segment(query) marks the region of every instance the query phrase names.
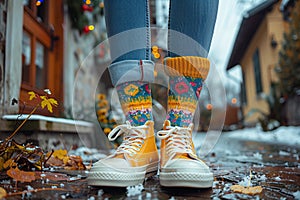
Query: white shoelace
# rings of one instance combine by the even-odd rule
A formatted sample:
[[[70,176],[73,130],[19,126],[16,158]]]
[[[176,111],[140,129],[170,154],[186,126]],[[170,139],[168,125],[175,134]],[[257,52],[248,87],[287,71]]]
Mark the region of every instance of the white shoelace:
[[[119,137],[120,135],[125,134],[123,138],[123,142],[121,144],[117,149],[115,153],[118,154],[124,153],[128,153],[131,155],[136,154],[140,149],[146,138],[146,134],[144,130],[144,128],[145,128],[149,127],[145,125],[137,126],[131,126],[130,122],[126,121],[126,124],[120,125],[114,128],[108,135],[108,140],[113,141]]]
[[[185,153],[190,154],[190,153],[194,154],[193,150],[192,149],[192,144],[190,136],[190,131],[192,131],[192,124],[188,126],[190,127],[182,127],[174,126],[176,127],[171,126],[165,127],[168,129],[157,132],[157,137],[160,139],[166,139],[166,153],[167,153],[169,157],[173,157],[176,153],[181,153],[179,154]]]

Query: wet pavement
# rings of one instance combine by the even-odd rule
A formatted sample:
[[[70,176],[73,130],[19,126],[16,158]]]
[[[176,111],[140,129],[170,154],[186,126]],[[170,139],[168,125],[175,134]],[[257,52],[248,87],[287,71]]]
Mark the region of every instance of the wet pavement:
[[[160,186],[158,176],[147,179],[143,185],[139,187],[140,191],[134,194],[138,189],[133,190],[129,190],[125,188],[101,187],[91,187],[87,185],[86,176],[86,171],[58,171],[44,172],[44,177],[30,183],[17,183],[10,180],[3,174],[1,176],[1,187],[5,188],[11,194],[5,199],[106,199],[170,199],[283,199],[299,199],[300,194],[300,167],[299,158],[300,146],[291,146],[273,143],[266,143],[255,141],[248,141],[230,138],[224,132],[213,150],[213,151],[204,159],[211,168],[215,176],[215,180],[212,188],[208,189],[166,188]],[[229,187],[236,184],[247,186],[250,184],[253,186],[262,186],[263,190],[261,193],[253,196],[243,194],[233,193]],[[198,134],[196,140],[203,139],[204,135]]]

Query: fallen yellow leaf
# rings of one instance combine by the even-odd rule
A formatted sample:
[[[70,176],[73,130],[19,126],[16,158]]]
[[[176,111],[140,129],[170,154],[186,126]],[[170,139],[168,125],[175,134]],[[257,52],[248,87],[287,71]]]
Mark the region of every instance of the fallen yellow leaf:
[[[0,188],[0,199],[4,198],[5,196],[6,198],[7,193],[5,189],[1,187]]]
[[[233,185],[229,188],[234,192],[241,193],[249,195],[253,195],[261,193],[263,189],[261,186],[257,186],[253,187],[249,186],[250,187],[246,187],[239,185]]]
[[[63,160],[66,156],[67,158],[67,150],[61,149],[57,150],[54,150],[53,154],[52,155],[52,156],[57,158],[61,160]]]

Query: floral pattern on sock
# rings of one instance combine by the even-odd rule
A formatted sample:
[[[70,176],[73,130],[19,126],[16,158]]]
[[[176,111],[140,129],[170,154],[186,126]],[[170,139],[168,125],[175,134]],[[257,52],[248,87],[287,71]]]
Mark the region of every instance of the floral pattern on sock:
[[[202,87],[202,78],[198,78],[179,76],[171,76],[169,80],[168,108],[167,118],[171,123],[172,127],[173,126],[187,127],[193,121],[193,117],[195,112]]]
[[[153,119],[152,114],[152,105],[151,88],[149,87],[149,83],[142,82],[140,81],[133,81],[135,82],[131,82],[123,83],[117,86],[117,91],[123,111],[126,117],[126,121],[127,119],[132,125],[136,126],[143,125],[146,121],[151,120]]]

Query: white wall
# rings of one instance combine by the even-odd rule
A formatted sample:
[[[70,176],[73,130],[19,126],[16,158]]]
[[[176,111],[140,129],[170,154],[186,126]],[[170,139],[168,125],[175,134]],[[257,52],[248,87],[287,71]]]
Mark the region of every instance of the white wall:
[[[22,52],[22,44],[23,22],[22,18],[23,14],[23,1],[15,1],[7,0],[7,22],[6,26],[5,63],[4,83],[3,102],[3,114],[13,114],[18,112],[18,105],[16,104],[13,106],[10,101],[14,98],[18,99],[20,94],[21,79],[22,67],[21,58]],[[15,59],[19,57],[20,59]]]
[[[0,24],[0,116],[2,116],[3,115],[4,107],[3,103],[4,99],[4,55],[5,42],[6,26],[6,21],[3,20],[5,19],[1,17]],[[3,16],[4,12],[6,12],[7,7],[6,5],[6,1],[2,1],[0,4],[0,16]]]

